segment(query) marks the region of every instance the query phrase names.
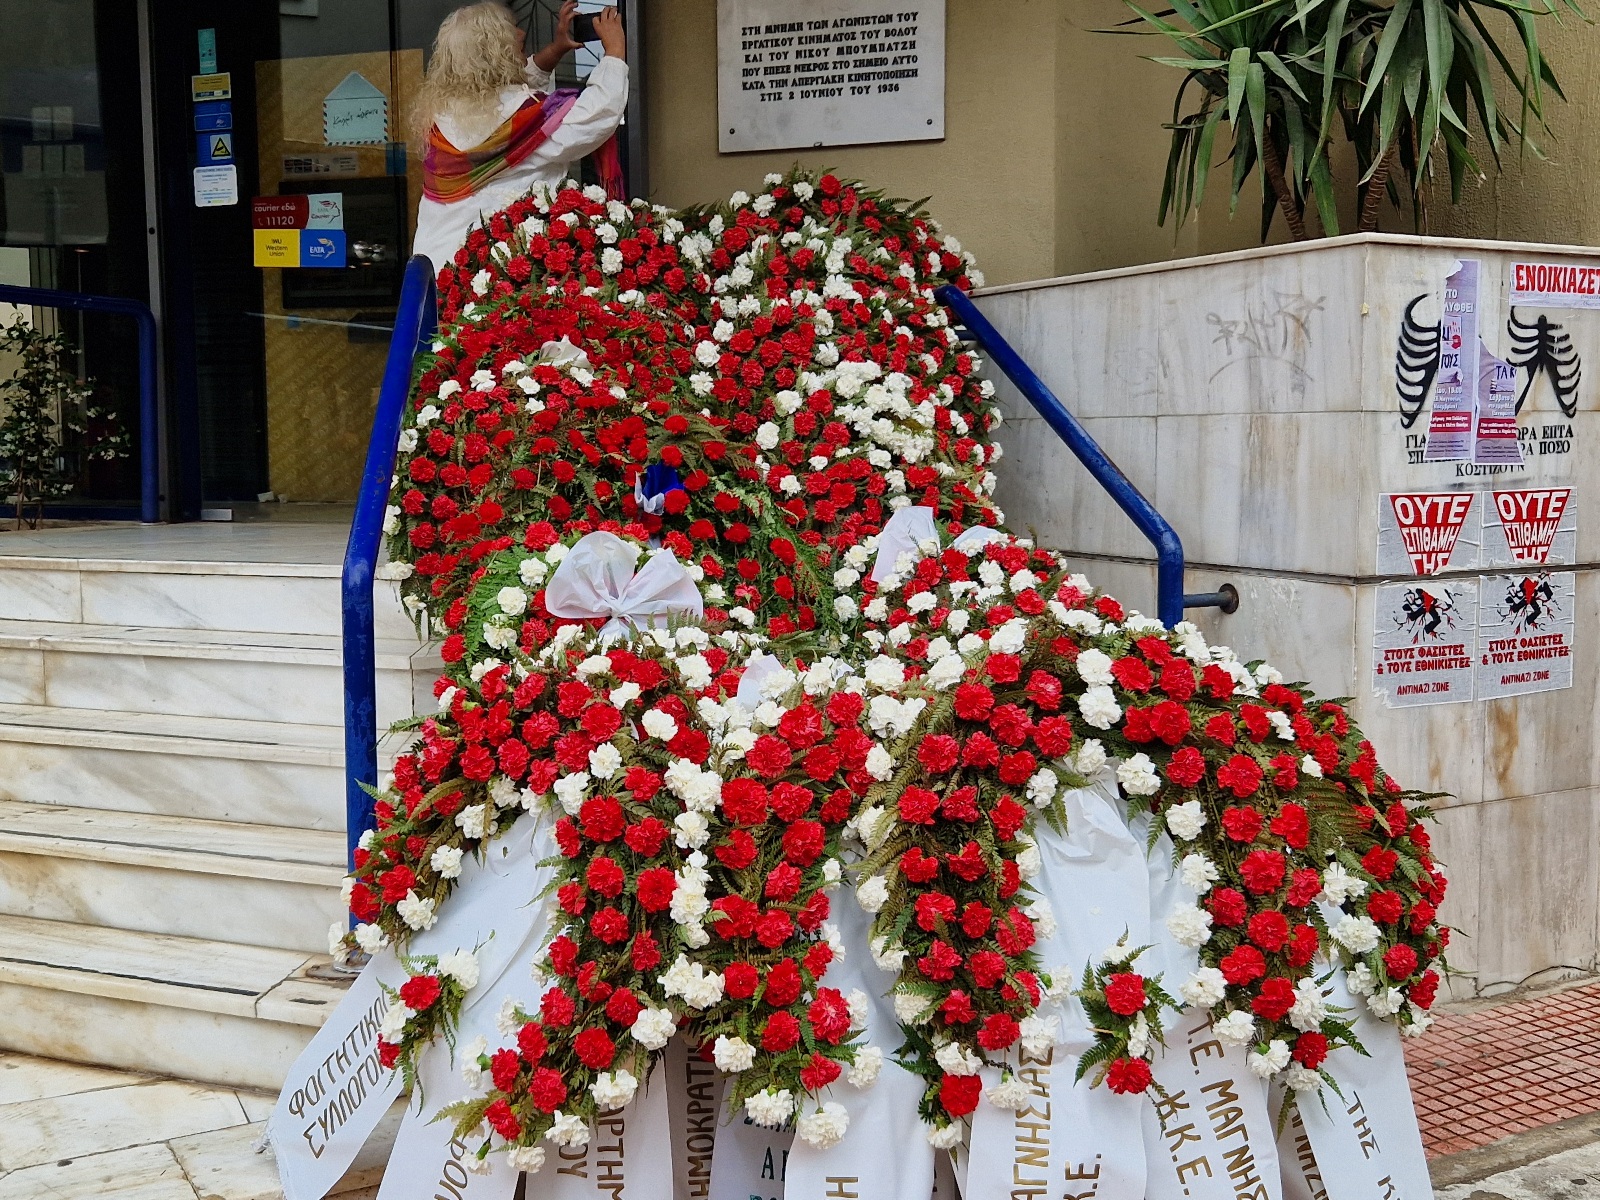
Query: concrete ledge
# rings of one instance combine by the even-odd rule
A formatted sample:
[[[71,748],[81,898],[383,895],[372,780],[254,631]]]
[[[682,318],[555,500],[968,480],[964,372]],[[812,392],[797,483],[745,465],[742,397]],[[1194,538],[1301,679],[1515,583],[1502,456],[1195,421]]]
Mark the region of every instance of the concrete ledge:
[[[1595,1112],[1509,1136],[1491,1144],[1435,1159],[1430,1164],[1430,1175],[1435,1187],[1476,1182],[1600,1140],[1600,1112]]]

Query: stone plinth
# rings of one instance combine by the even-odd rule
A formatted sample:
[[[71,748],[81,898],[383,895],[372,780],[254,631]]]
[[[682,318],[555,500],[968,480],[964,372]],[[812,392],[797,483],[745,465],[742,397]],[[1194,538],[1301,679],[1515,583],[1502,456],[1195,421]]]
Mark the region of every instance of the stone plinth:
[[[1600,450],[1600,311],[1516,306],[1518,321],[1559,323],[1586,370],[1569,418],[1545,376],[1535,380],[1518,417],[1526,465],[1511,469],[1423,461],[1432,394],[1407,428],[1396,386],[1396,344],[1409,303],[1418,324],[1439,322],[1446,278],[1462,258],[1480,262],[1479,329],[1488,350],[1504,359],[1515,354],[1508,289],[1514,262],[1600,267],[1597,249],[1366,235],[988,290],[978,301],[988,317],[1176,528],[1186,548],[1190,593],[1232,582],[1243,596],[1238,614],[1192,613],[1210,638],[1269,661],[1325,696],[1348,696],[1387,768],[1413,787],[1444,792],[1437,847],[1454,881],[1444,916],[1461,931],[1451,951],[1456,995],[1496,993],[1535,976],[1594,971],[1600,963],[1600,869],[1594,850],[1600,823],[1600,758],[1595,751],[1596,618],[1600,613],[1600,487],[1592,483]],[[1554,570],[1574,572],[1572,687],[1517,697],[1391,709],[1374,687],[1373,644],[1382,584],[1417,578],[1378,557],[1380,502],[1384,493],[1571,487],[1577,545]],[[1148,613],[1156,608],[1151,548],[1014,389],[998,379],[1006,420],[1000,502],[1011,526],[1070,553],[1095,581]],[[1448,568],[1433,584],[1470,587],[1483,577],[1540,568],[1480,567],[1476,561]]]

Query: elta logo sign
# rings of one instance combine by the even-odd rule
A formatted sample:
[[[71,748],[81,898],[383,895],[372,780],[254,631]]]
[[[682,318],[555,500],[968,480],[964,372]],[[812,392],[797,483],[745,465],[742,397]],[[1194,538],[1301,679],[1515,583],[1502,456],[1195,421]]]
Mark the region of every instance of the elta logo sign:
[[[1447,566],[1473,501],[1470,491],[1432,494],[1393,494],[1391,502],[1404,547],[1417,574],[1424,575],[1436,574]]]
[[[1513,560],[1518,563],[1545,564],[1571,494],[1571,487],[1556,489],[1495,491],[1492,496]]]

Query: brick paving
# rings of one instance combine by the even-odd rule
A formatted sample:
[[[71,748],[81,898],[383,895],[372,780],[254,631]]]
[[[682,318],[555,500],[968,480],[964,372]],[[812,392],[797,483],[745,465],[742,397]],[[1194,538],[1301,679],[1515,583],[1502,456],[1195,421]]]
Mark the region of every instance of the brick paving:
[[[1509,1135],[1600,1110],[1600,984],[1589,984],[1534,998],[1510,1001],[1477,1011],[1444,1013],[1424,1036],[1405,1042],[1407,1066],[1426,1151],[1431,1158],[1481,1146]]]

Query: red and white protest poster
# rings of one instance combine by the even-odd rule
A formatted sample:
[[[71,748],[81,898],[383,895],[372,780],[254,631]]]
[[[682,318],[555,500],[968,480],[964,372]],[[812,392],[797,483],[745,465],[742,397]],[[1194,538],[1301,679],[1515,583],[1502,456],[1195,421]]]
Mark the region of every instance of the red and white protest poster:
[[[1515,262],[1511,265],[1510,305],[1540,308],[1600,309],[1600,263],[1593,262],[1578,264]]]
[[[1487,576],[1482,578],[1478,637],[1479,653],[1476,689],[1477,698],[1486,700],[1570,688],[1573,680],[1573,645],[1575,630],[1575,572],[1532,571],[1527,573]]]
[[[1474,697],[1474,669],[1477,657],[1477,622],[1478,582],[1470,579],[1435,583],[1424,581],[1383,585],[1376,590],[1374,641],[1374,688],[1390,708],[1472,701]]]
[[[1566,565],[1576,561],[1576,510],[1571,487],[1496,490],[1487,494],[1483,504],[1483,530],[1481,563],[1484,567]]]
[[[1478,493],[1466,491],[1422,493],[1412,492],[1379,495],[1377,572],[1382,575],[1428,576],[1448,570],[1471,569],[1477,567],[1482,520],[1475,515]]]

